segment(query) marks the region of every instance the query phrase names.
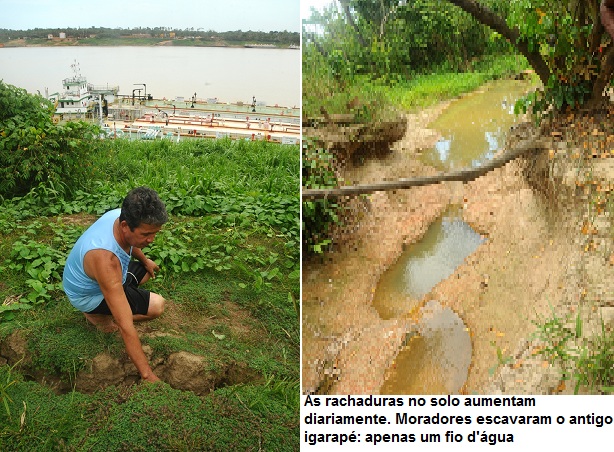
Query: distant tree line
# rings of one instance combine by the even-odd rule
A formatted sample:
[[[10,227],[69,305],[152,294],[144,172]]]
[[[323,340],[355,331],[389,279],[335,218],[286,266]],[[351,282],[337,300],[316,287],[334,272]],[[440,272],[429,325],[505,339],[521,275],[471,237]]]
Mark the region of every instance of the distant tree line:
[[[205,31],[201,29],[188,28],[184,29],[176,29],[168,27],[139,27],[130,29],[119,28],[91,27],[89,28],[36,28],[28,30],[22,30],[0,29],[0,42],[23,38],[32,39],[46,39],[50,33],[57,38],[60,32],[64,32],[69,37],[80,39],[84,39],[94,35],[98,38],[126,38],[131,36],[148,34],[152,37],[169,37],[170,33],[174,33],[176,38],[197,38],[207,41],[219,40],[231,43],[235,42],[240,43],[250,42],[280,45],[300,45],[300,32],[272,31],[267,32],[238,30],[221,32],[211,30]]]

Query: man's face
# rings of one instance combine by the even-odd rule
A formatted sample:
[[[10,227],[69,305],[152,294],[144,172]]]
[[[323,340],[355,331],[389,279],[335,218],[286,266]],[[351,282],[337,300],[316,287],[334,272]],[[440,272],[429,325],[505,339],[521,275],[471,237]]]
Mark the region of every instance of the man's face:
[[[125,239],[130,246],[134,246],[141,249],[144,248],[153,242],[156,234],[161,230],[162,226],[158,226],[142,223],[132,231],[130,229],[125,220],[121,225]]]

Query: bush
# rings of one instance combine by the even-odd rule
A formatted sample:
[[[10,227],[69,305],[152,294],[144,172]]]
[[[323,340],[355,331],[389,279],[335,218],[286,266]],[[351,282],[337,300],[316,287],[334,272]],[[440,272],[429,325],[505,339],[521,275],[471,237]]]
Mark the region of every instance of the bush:
[[[344,208],[336,197],[324,199],[303,200],[302,219],[302,246],[305,254],[322,253],[332,243],[331,238],[332,226],[340,224],[340,216]],[[329,188],[338,186],[336,172],[336,161],[331,153],[323,149],[314,147],[307,139],[303,156],[303,179],[302,183],[304,188]]]
[[[73,190],[86,181],[91,167],[88,163],[88,157],[98,146],[97,136],[99,131],[97,126],[83,122],[71,122],[62,125],[53,123],[54,108],[51,102],[38,95],[31,95],[24,90],[0,81],[0,196],[7,198],[25,194],[40,184],[49,185],[63,192]]]

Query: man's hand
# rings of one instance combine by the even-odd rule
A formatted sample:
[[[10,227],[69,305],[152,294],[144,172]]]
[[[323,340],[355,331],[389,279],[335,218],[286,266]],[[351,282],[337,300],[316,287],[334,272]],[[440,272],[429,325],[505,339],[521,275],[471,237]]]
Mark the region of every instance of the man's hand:
[[[153,372],[146,377],[142,378],[143,381],[147,381],[148,382],[153,383],[161,381]]]
[[[143,264],[146,270],[152,278],[155,278],[155,272],[159,271],[159,266],[152,260],[148,258],[143,263]]]

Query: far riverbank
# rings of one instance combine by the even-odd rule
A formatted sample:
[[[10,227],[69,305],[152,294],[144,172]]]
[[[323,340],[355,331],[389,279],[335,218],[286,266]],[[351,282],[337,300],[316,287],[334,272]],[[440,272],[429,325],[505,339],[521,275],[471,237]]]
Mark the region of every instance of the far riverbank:
[[[83,39],[69,38],[61,39],[57,38],[51,39],[40,39],[14,39],[6,41],[0,41],[0,47],[12,48],[15,47],[61,47],[84,46],[165,46],[188,47],[211,47],[244,48],[281,49],[299,49],[298,44],[278,44],[251,42],[229,42],[222,40],[182,39],[148,38],[87,38]]]

